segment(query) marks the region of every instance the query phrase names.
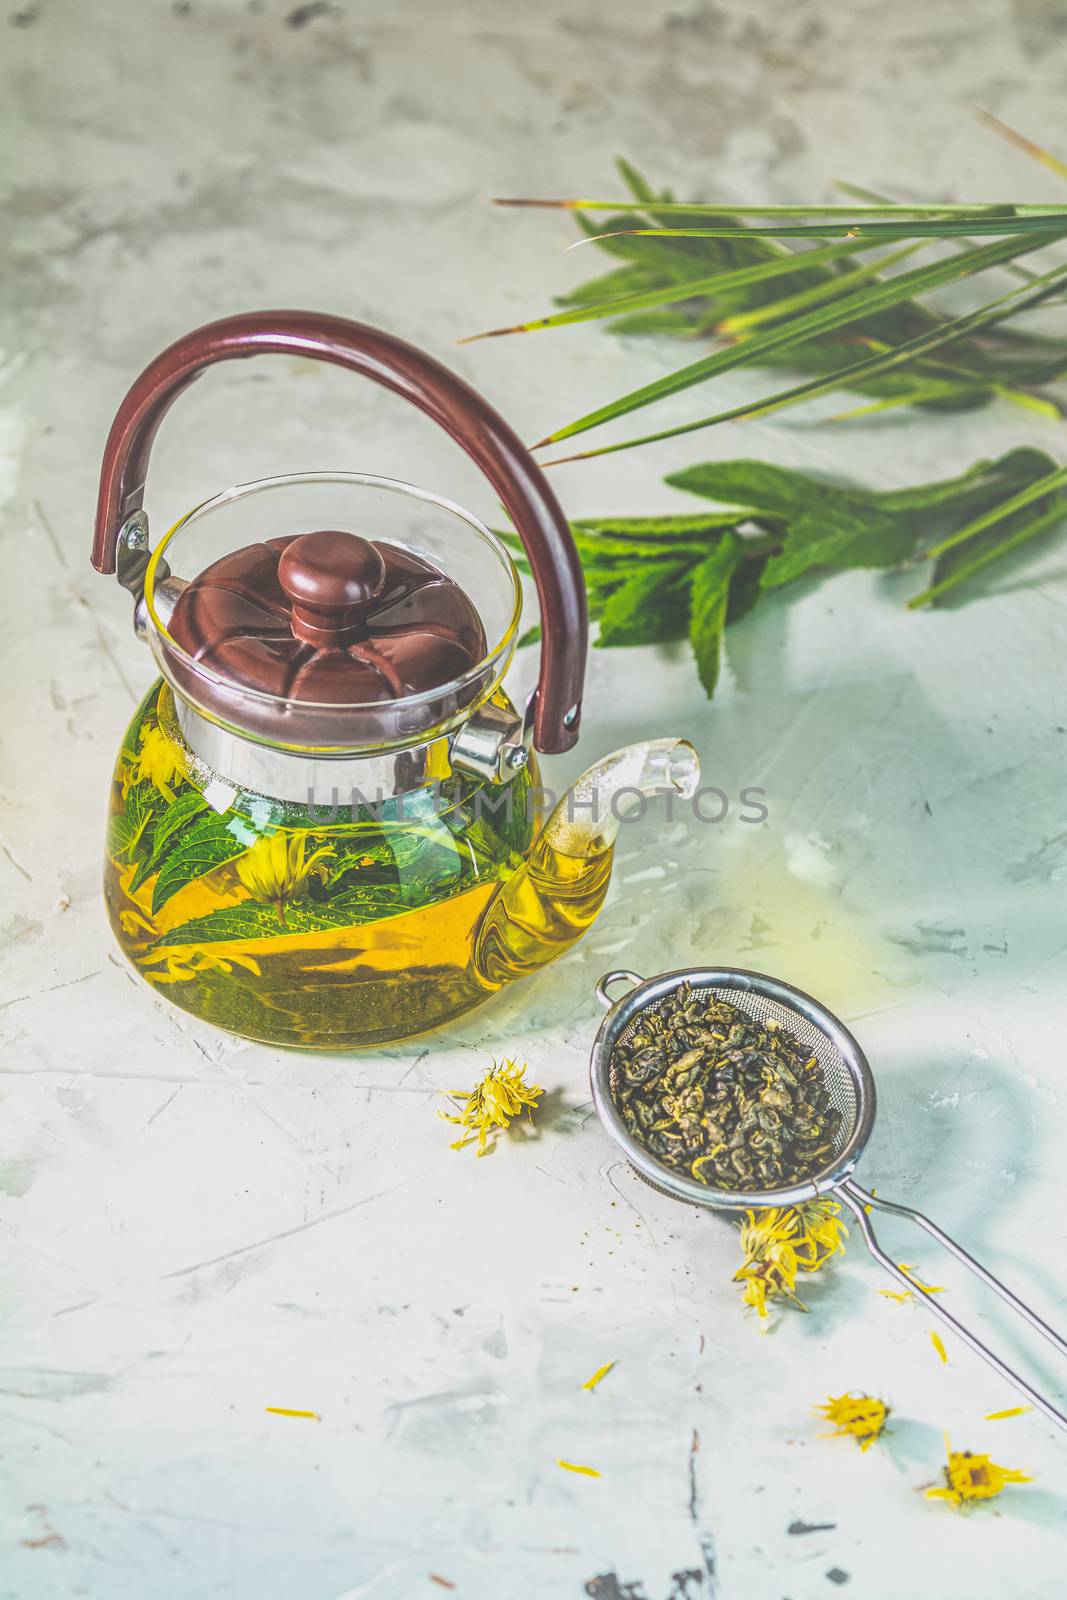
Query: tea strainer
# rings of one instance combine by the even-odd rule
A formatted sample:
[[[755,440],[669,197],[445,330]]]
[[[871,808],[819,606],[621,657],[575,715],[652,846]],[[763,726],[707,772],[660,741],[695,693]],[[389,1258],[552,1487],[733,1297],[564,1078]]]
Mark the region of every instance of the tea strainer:
[[[868,1214],[872,1208],[907,1218],[924,1229],[1066,1356],[1067,1342],[1018,1297],[922,1212],[866,1191],[851,1177],[872,1133],[876,1109],[875,1083],[867,1058],[848,1029],[812,997],[772,977],[735,968],[677,970],[646,980],[631,971],[611,971],[596,984],[595,994],[608,1011],[594,1043],[591,1060],[591,1087],[596,1110],[606,1131],[640,1175],[655,1188],[673,1198],[712,1209],[730,1211],[792,1206],[824,1196],[841,1200],[855,1216],[866,1245],[875,1259],[1048,1418],[1067,1430],[1067,1417],[902,1270],[879,1245]],[[833,1158],[818,1174],[787,1187],[767,1191],[715,1189],[663,1165],[631,1136],[616,1105],[613,1065],[615,1046],[631,1034],[640,1015],[657,1010],[671,993],[685,983],[735,1005],[757,1021],[773,1021],[787,1028],[817,1056],[832,1105],[841,1113]],[[625,980],[636,986],[618,1001],[611,1000],[609,986]]]

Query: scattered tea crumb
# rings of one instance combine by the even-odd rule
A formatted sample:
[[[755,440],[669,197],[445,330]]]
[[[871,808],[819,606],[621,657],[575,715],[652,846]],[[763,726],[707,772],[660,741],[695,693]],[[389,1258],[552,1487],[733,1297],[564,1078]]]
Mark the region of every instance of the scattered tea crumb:
[[[454,1582],[436,1573],[431,1572],[429,1575],[431,1581],[443,1588],[450,1590],[456,1590],[457,1586]]]
[[[600,1382],[607,1376],[616,1364],[616,1361],[612,1360],[600,1367],[582,1386],[583,1390],[591,1391],[595,1389]]]
[[[557,1459],[557,1466],[570,1472],[595,1478],[599,1478],[601,1474],[599,1470],[587,1465],[577,1464],[561,1459]]]
[[[1000,1420],[1014,1417],[1025,1414],[1033,1410],[1033,1407],[1029,1405],[1023,1405],[996,1411],[986,1414],[985,1420]]]
[[[300,1418],[321,1421],[320,1414],[312,1410],[297,1409],[271,1406],[264,1408],[268,1413],[293,1418]]]
[[[826,1576],[829,1581],[837,1585],[844,1585],[850,1581],[850,1575],[842,1569],[834,1567],[827,1571]]]
[[[948,1362],[947,1352],[941,1339],[936,1332],[930,1331],[930,1340],[941,1361],[944,1363]]]

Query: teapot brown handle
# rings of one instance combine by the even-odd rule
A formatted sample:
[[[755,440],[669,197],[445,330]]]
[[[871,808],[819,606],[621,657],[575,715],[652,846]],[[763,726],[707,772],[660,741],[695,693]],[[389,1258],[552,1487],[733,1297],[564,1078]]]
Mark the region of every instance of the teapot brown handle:
[[[299,311],[266,311],[230,316],[190,332],[158,355],[132,384],[116,415],[104,450],[91,563],[101,574],[115,571],[117,534],[124,521],[142,506],[149,455],[157,428],[174,400],[205,368],[220,361],[266,353],[300,356],[345,366],[402,395],[440,424],[477,464],[495,488],[519,532],[530,561],[539,598],[543,630],[540,671],[534,714],[534,742],[539,751],[556,752],[571,748],[578,735],[587,645],[587,608],[580,564],[567,520],[542,471],[510,427],[476,391],[438,361],[387,332],[340,317]]]

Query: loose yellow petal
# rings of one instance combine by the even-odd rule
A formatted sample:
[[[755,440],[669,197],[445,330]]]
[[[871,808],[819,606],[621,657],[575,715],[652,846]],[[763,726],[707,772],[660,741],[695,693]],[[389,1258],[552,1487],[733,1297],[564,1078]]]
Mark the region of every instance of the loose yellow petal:
[[[1015,1417],[1032,1411],[1033,1407],[1029,1405],[1023,1405],[986,1414],[985,1420],[1000,1420]]]
[[[905,1263],[898,1263],[899,1267],[919,1289],[927,1293],[937,1293],[944,1292],[946,1286],[940,1286],[924,1284],[917,1276],[914,1268]]]
[[[582,1386],[583,1390],[592,1391],[608,1374],[613,1368],[616,1362],[613,1360],[600,1367]]]
[[[936,1332],[930,1331],[930,1338],[934,1348],[943,1363],[948,1363],[948,1356],[942,1341]]]
[[[264,1409],[269,1413],[287,1417],[308,1419],[317,1421],[321,1419],[318,1413],[311,1410],[306,1410],[269,1406]]]
[[[910,1290],[901,1292],[889,1290],[883,1288],[878,1291],[880,1295],[895,1302],[904,1303],[911,1301],[914,1297]]]
[[[595,1478],[599,1478],[601,1474],[599,1470],[587,1465],[578,1464],[572,1463],[562,1459],[558,1459],[556,1465],[563,1469],[577,1474],[584,1475]]]

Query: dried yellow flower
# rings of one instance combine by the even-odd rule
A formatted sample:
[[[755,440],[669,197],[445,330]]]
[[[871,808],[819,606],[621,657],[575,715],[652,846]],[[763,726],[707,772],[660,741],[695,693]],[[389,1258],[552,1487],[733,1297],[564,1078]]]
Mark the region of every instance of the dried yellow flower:
[[[755,1309],[761,1318],[766,1317],[768,1299],[785,1298],[802,1310],[807,1310],[794,1291],[798,1272],[810,1273],[820,1270],[832,1256],[843,1249],[847,1230],[839,1218],[840,1208],[835,1201],[804,1202],[795,1208],[777,1208],[746,1212],[741,1231],[741,1243],[744,1259],[734,1279],[745,1284],[742,1301]]]
[[[829,1258],[839,1252],[844,1253],[844,1241],[848,1236],[848,1229],[840,1219],[841,1208],[837,1202],[829,1199],[803,1203],[795,1208],[798,1224],[797,1252],[800,1269],[807,1272],[819,1271]]]
[[[891,1410],[882,1399],[864,1394],[858,1395],[847,1393],[838,1397],[828,1397],[827,1402],[816,1407],[834,1426],[834,1436],[854,1436],[863,1452],[880,1437],[886,1425]]]
[[[925,1492],[927,1498],[948,1500],[956,1509],[976,1500],[989,1499],[999,1495],[1007,1484],[1033,1482],[1030,1476],[1014,1469],[1006,1468],[992,1461],[988,1455],[974,1454],[968,1451],[953,1451],[946,1440],[947,1464],[944,1469],[945,1485],[927,1488]]]
[[[601,1366],[582,1386],[583,1390],[590,1391],[594,1390],[597,1386],[610,1372],[617,1363],[613,1360]]]
[[[452,1091],[453,1097],[460,1106],[459,1114],[439,1113],[444,1120],[461,1126],[467,1131],[450,1147],[459,1150],[477,1138],[479,1158],[486,1153],[488,1136],[498,1128],[506,1129],[513,1118],[521,1114],[524,1108],[530,1113],[544,1092],[542,1087],[525,1083],[526,1065],[519,1066],[513,1059],[506,1059],[491,1068],[472,1091]]]
[[[570,1472],[595,1478],[599,1478],[601,1474],[599,1470],[587,1465],[572,1463],[563,1459],[558,1459],[556,1465],[561,1468]]]
[[[948,1363],[948,1356],[944,1345],[938,1334],[934,1331],[930,1331],[930,1340],[942,1363]]]

